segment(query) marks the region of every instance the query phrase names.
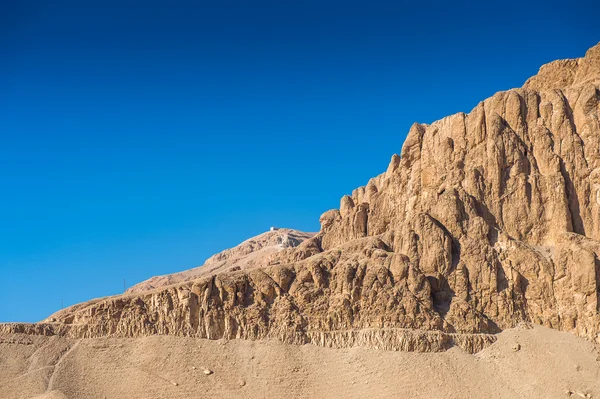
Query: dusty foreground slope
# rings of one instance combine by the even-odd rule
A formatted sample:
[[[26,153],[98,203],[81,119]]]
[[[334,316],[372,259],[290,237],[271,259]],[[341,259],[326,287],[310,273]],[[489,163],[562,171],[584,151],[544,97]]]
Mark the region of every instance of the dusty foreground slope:
[[[68,399],[113,398],[271,398],[376,398],[380,397],[433,398],[600,398],[600,356],[591,343],[567,333],[537,327],[533,329],[511,329],[500,334],[497,342],[475,355],[468,354],[457,348],[441,353],[425,353],[382,351],[359,348],[331,349],[310,345],[296,346],[273,341],[220,340],[216,341],[172,336],[156,336],[137,338],[102,338],[75,340],[65,338],[15,335],[3,338],[0,348],[0,397],[5,399],[22,398]],[[203,373],[207,369],[214,373],[208,376]]]

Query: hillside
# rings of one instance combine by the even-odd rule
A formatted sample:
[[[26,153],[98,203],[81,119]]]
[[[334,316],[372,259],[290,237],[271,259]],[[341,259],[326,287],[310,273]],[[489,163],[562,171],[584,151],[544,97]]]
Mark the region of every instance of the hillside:
[[[63,380],[49,379],[63,385],[66,397],[77,397],[76,391],[97,377],[76,374],[86,367],[97,368],[113,359],[124,373],[135,372],[125,364],[127,358],[141,363],[146,349],[151,354],[174,355],[162,381],[174,381],[185,390],[194,373],[177,367],[192,366],[182,349],[198,345],[211,362],[220,362],[228,381],[201,377],[198,381],[222,384],[204,387],[218,396],[239,388],[232,381],[239,378],[231,365],[241,362],[243,370],[256,370],[247,357],[251,350],[264,350],[265,376],[281,378],[272,395],[314,396],[314,392],[342,393],[334,373],[361,384],[362,375],[341,364],[359,352],[363,368],[384,396],[405,384],[401,380],[394,381],[390,370],[397,370],[398,376],[423,380],[425,374],[447,372],[479,393],[489,383],[489,397],[539,397],[544,388],[552,391],[551,397],[599,395],[600,362],[594,345],[600,344],[600,43],[579,59],[555,61],[544,66],[520,88],[499,92],[478,104],[469,114],[459,113],[429,124],[413,124],[399,155],[394,155],[386,171],[342,198],[339,207],[320,216],[321,230],[315,235],[288,230],[265,233],[211,258],[202,267],[171,275],[152,278],[121,295],[81,303],[53,315],[40,324],[1,324],[3,362],[13,368],[0,374],[0,387],[11,393],[11,378],[26,378],[35,371],[66,368],[65,355],[72,354],[71,374],[65,370]],[[54,366],[31,365],[33,353],[40,348],[53,352]],[[285,372],[295,355],[307,374],[296,381],[294,372]],[[530,349],[507,349],[513,336],[522,337]],[[435,355],[376,352],[371,350],[445,352]],[[469,397],[458,391],[460,385],[447,387],[448,397]],[[109,358],[100,361],[103,344],[111,347]],[[260,396],[260,385],[254,393],[248,381],[246,397]],[[143,385],[144,373],[137,371],[129,376]],[[31,392],[39,392],[47,378],[40,378]],[[233,351],[230,358],[217,356],[228,347]],[[127,397],[141,397],[145,384]],[[12,351],[22,353],[21,360],[10,361]],[[281,390],[287,379],[293,381],[291,391]],[[531,325],[544,326],[527,331],[517,327]],[[527,373],[538,383],[529,383],[521,373]],[[415,397],[425,392],[416,387],[411,392]],[[408,366],[420,368],[417,376]],[[113,376],[106,369],[98,375]],[[27,345],[6,342],[24,340]],[[324,386],[310,385],[319,380]]]

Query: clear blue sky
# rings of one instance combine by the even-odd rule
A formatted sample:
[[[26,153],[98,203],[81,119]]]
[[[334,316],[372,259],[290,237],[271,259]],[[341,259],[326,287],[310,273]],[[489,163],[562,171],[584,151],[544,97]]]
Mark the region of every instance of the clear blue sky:
[[[199,266],[208,256],[276,225],[315,232],[321,212],[338,207],[340,197],[386,169],[391,154],[399,152],[410,125],[416,121],[427,123],[456,112],[471,110],[478,102],[497,91],[519,86],[543,64],[554,59],[582,56],[587,48],[600,41],[599,2],[462,2],[296,1],[133,2],[123,1],[4,1],[0,4],[0,321],[39,321],[65,305],[122,292],[124,277],[130,285],[152,276]]]

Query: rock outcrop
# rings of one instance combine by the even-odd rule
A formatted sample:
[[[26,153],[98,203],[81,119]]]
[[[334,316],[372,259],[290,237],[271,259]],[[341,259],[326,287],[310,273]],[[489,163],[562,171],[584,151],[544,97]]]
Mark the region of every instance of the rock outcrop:
[[[489,332],[510,327],[521,321],[533,322],[600,341],[600,263],[599,258],[600,222],[600,45],[596,45],[582,59],[557,61],[542,67],[538,75],[528,80],[523,88],[501,92],[482,102],[469,114],[457,114],[428,125],[415,124],[410,130],[400,157],[394,156],[387,171],[341,200],[340,209],[323,214],[321,237],[323,249],[334,248],[344,242],[366,236],[382,236],[385,243],[396,255],[403,254],[410,263],[426,276],[434,307],[456,331]]]
[[[341,199],[340,208],[322,214],[320,233],[296,246],[274,253],[266,267],[220,273],[150,291],[138,292],[77,305],[52,317],[43,325],[2,325],[0,331],[67,335],[75,337],[118,336],[128,337],[150,334],[173,334],[206,338],[278,339],[290,343],[310,343],[334,347],[361,345],[385,349],[435,351],[457,345],[473,353],[494,340],[494,334],[521,323],[533,323],[571,332],[600,343],[600,43],[580,59],[557,61],[542,67],[522,88],[500,92],[477,105],[469,114],[459,113],[428,125],[413,124],[399,156],[394,155],[386,172]]]

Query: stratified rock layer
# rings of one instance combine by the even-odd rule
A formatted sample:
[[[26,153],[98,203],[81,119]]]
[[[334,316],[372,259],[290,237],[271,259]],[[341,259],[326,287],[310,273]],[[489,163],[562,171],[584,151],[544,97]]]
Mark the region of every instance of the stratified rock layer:
[[[557,61],[545,66],[521,88],[499,93],[477,105],[469,114],[458,113],[429,125],[413,124],[400,155],[393,156],[388,170],[341,200],[340,208],[322,214],[320,233],[295,247],[275,252],[268,267],[222,273],[155,290],[94,301],[69,308],[39,325],[4,325],[0,331],[67,335],[77,337],[118,336],[129,337],[151,334],[172,334],[210,338],[278,339],[290,343],[311,343],[332,347],[365,346],[399,350],[439,351],[456,344],[473,353],[494,340],[494,333],[521,323],[533,323],[568,331],[600,343],[600,45],[596,45],[582,59]]]

